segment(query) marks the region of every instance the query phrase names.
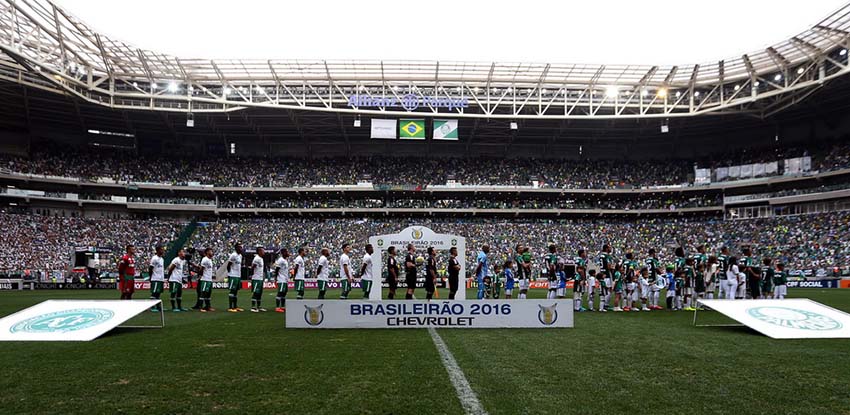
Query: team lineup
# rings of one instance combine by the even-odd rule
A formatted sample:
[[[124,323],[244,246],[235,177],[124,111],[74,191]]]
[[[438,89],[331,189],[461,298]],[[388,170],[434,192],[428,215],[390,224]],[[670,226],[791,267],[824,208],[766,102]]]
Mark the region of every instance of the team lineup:
[[[560,254],[556,245],[548,245],[548,252],[538,265],[540,279],[532,279],[534,259],[529,247],[518,244],[512,252],[506,254],[504,262],[491,266],[490,246],[485,243],[478,252],[469,285],[477,288],[477,299],[512,299],[517,289],[517,299],[526,299],[530,288],[545,288],[549,299],[567,299],[567,290],[571,288],[575,311],[648,311],[664,309],[694,311],[699,299],[759,299],[768,298],[783,299],[787,293],[788,273],[782,263],[773,263],[772,258],[755,259],[751,247],[745,247],[740,258],[731,255],[727,247],[722,247],[717,255],[707,255],[705,245],[698,246],[693,254],[687,255],[683,247],[675,248],[675,262],[663,266],[651,247],[641,264],[633,252],[626,252],[622,261],[614,257],[610,244],[603,245],[596,262],[589,261],[587,251],[581,248],[572,260]],[[183,284],[191,280],[191,272],[196,272],[196,302],[192,309],[202,312],[216,311],[211,304],[211,295],[216,275],[222,275],[228,290],[228,312],[246,311],[238,305],[238,293],[242,286],[243,256],[247,253],[239,242],[226,261],[217,268],[213,263],[213,249],[205,248],[199,264],[191,263],[182,248],[166,268],[163,246],[157,246],[148,266],[151,299],[161,299],[167,283],[171,312],[190,311],[183,307]],[[408,244],[401,265],[397,259],[398,251],[395,246],[388,247],[384,277],[388,290],[386,299],[395,299],[400,283],[406,289],[404,299],[413,299],[419,280],[419,268],[424,264],[425,300],[432,300],[437,292],[438,280],[445,277],[451,300],[455,299],[460,284],[466,282],[460,275],[461,267],[457,249],[451,247],[444,272],[439,273],[437,251],[432,247],[427,248],[427,258],[418,255],[414,246]],[[264,282],[273,281],[276,291],[274,311],[284,313],[291,280],[297,299],[305,299],[308,253],[305,247],[298,247],[294,260],[288,249],[280,249],[267,272],[265,248],[258,246],[247,269],[251,295],[250,312],[265,312],[262,303]],[[368,299],[374,282],[372,267],[374,250],[371,244],[365,245],[359,269],[352,268],[352,246],[344,243],[338,262],[337,284],[340,289],[340,300],[347,300],[358,282],[364,299]],[[120,299],[133,299],[137,274],[134,246],[128,245],[118,264]],[[330,248],[321,248],[314,272],[318,299],[325,299],[331,278]],[[662,292],[667,300],[664,308],[661,304]],[[161,304],[150,311],[161,311]]]

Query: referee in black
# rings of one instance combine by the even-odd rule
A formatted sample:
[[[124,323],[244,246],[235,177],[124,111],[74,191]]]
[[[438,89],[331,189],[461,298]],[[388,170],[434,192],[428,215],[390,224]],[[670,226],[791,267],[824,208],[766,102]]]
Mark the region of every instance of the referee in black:
[[[437,270],[436,251],[434,247],[428,247],[427,251],[428,255],[425,280],[426,299],[432,299],[436,288]]]
[[[452,247],[450,250],[450,256],[448,268],[448,280],[450,293],[449,294],[449,299],[455,299],[456,292],[458,291],[459,276],[460,268],[460,264],[457,258],[458,253],[456,247]]]
[[[388,299],[394,299],[394,298],[398,284],[398,280],[399,268],[396,261],[396,249],[394,246],[390,246],[387,251],[388,255],[387,264],[387,281],[389,288],[388,295]]]
[[[416,287],[417,271],[416,266],[415,249],[413,244],[407,244],[407,251],[404,264],[407,289],[405,299],[413,299],[414,291]]]

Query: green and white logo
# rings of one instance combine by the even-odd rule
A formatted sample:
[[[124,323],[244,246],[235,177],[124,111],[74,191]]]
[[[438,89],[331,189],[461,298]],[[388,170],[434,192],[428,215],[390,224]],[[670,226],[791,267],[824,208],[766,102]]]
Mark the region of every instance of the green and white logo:
[[[752,317],[764,322],[787,328],[820,331],[841,329],[843,327],[840,322],[827,316],[806,310],[788,308],[786,307],[755,307],[747,309],[747,313]]]
[[[23,332],[30,333],[61,333],[80,330],[92,327],[98,325],[111,319],[115,314],[111,311],[106,309],[92,308],[86,308],[82,309],[76,309],[53,312],[29,318],[14,325],[9,329],[11,333]]]

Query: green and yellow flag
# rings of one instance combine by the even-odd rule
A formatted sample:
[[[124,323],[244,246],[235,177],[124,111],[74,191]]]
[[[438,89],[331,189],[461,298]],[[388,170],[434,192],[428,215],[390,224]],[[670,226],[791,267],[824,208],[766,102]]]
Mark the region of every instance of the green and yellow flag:
[[[422,119],[401,119],[399,122],[399,139],[425,139],[425,121]]]

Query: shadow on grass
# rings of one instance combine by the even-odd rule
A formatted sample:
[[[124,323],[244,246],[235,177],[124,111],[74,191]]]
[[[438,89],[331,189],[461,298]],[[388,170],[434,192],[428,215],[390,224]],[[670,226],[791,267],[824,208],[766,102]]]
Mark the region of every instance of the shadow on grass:
[[[99,338],[107,338],[115,336],[138,333],[155,331],[162,330],[158,328],[133,328],[117,327],[101,335]]]
[[[710,330],[715,332],[732,333],[738,333],[759,336],[764,336],[763,334],[749,327],[744,325],[738,326],[708,326],[696,327],[704,330]]]

